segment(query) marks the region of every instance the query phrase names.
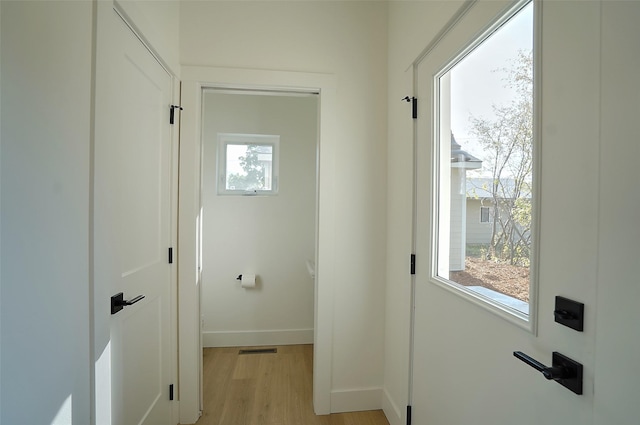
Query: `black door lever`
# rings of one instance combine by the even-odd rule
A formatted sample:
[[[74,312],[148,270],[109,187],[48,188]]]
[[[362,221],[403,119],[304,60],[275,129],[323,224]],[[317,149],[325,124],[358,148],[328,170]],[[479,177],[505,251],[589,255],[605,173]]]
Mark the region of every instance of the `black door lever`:
[[[564,379],[569,377],[569,373],[563,366],[548,367],[527,355],[519,351],[513,353],[515,357],[516,357],[535,369],[543,374],[544,377],[549,380],[557,380]]]
[[[540,372],[546,379],[555,381],[577,394],[582,394],[582,385],[583,365],[557,352],[553,352],[552,359],[552,366],[548,367],[522,352],[516,351],[512,354],[522,361]]]
[[[121,292],[111,297],[111,315],[115,314],[120,311],[125,307],[136,303],[145,298],[145,295],[139,295],[130,300],[124,300],[124,296],[122,292]]]

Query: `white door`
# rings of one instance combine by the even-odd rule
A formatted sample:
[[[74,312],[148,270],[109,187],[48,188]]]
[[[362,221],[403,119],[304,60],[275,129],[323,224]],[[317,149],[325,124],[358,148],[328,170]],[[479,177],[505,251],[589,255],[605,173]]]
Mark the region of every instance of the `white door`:
[[[599,87],[599,5],[594,2],[545,2],[539,13],[535,31],[543,31],[536,41],[541,87],[537,87],[540,137],[540,200],[538,252],[538,307],[532,303],[529,319],[537,322],[532,331],[526,321],[484,308],[480,302],[436,282],[437,245],[434,241],[437,227],[432,220],[435,211],[433,141],[435,117],[434,78],[444,65],[459,53],[500,14],[508,2],[481,1],[472,6],[416,67],[418,108],[417,155],[415,314],[412,387],[413,425],[492,425],[589,424],[593,422],[598,235]],[[552,352],[557,351],[584,365],[583,394],[577,395],[555,382],[544,379],[541,373],[514,357],[514,351],[524,352],[547,366],[551,366]],[[584,333],[554,323],[554,302],[557,295],[584,302],[586,311]]]
[[[110,321],[111,405],[111,423],[119,425],[159,425],[171,423],[170,387],[172,383],[171,292],[172,266],[168,260],[173,228],[172,207],[172,145],[169,112],[173,79],[114,10],[108,27],[111,37],[109,58],[108,90],[98,90],[99,95],[109,97],[98,101],[109,105],[107,137],[96,141],[95,188],[95,204],[96,250],[95,265],[97,280],[108,278],[112,296],[121,292],[125,301],[138,301],[112,314]]]

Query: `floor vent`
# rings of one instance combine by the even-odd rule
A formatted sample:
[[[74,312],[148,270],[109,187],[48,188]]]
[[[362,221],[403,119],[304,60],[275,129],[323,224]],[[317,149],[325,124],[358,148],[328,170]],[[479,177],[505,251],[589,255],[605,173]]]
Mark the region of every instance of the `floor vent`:
[[[240,355],[249,354],[276,354],[277,352],[277,348],[264,348],[260,349],[241,349],[238,354]]]

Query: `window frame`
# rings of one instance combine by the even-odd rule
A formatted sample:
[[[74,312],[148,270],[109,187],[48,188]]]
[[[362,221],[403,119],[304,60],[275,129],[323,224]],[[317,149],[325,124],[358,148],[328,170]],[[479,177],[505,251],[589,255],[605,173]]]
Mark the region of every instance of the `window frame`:
[[[490,207],[480,206],[480,223],[490,223]],[[483,219],[486,215],[486,220],[483,220]],[[483,212],[487,211],[486,212],[486,213]]]
[[[539,106],[540,92],[539,53],[540,27],[540,3],[535,0],[520,0],[501,11],[484,29],[475,34],[458,52],[431,74],[432,100],[433,109],[431,119],[432,150],[430,164],[432,175],[431,203],[433,207],[431,218],[432,237],[431,242],[430,282],[468,300],[477,305],[534,334],[537,333],[539,247],[540,185],[540,115]],[[462,285],[440,276],[438,268],[438,258],[441,247],[439,235],[440,231],[441,180],[440,176],[441,164],[441,137],[442,133],[440,104],[442,99],[439,79],[444,76],[464,58],[486,40],[503,25],[529,4],[533,4],[533,85],[533,162],[532,231],[532,239],[529,293],[529,313],[525,314],[491,297],[468,289]]]
[[[218,133],[217,136],[217,170],[216,174],[217,180],[217,195],[226,196],[274,196],[279,194],[279,167],[280,145],[280,135],[254,134],[230,133]],[[272,149],[271,174],[272,178],[271,185],[271,189],[254,190],[234,189],[227,189],[227,169],[228,165],[227,156],[227,145],[241,145],[270,146]]]

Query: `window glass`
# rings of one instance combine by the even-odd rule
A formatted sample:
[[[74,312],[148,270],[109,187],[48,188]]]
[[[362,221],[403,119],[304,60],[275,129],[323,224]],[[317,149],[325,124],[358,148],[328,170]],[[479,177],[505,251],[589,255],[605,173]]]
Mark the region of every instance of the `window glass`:
[[[242,195],[261,194],[277,194],[278,162],[277,158],[279,141],[279,136],[266,135],[230,134],[218,134],[219,146],[218,194],[238,194]]]
[[[533,4],[529,3],[496,29],[437,77],[439,98],[437,111],[439,155],[435,158],[439,172],[438,199],[437,275],[451,284],[522,315],[528,315],[532,242],[533,122]]]
[[[489,207],[481,207],[481,213],[480,222],[483,223],[489,223]]]

